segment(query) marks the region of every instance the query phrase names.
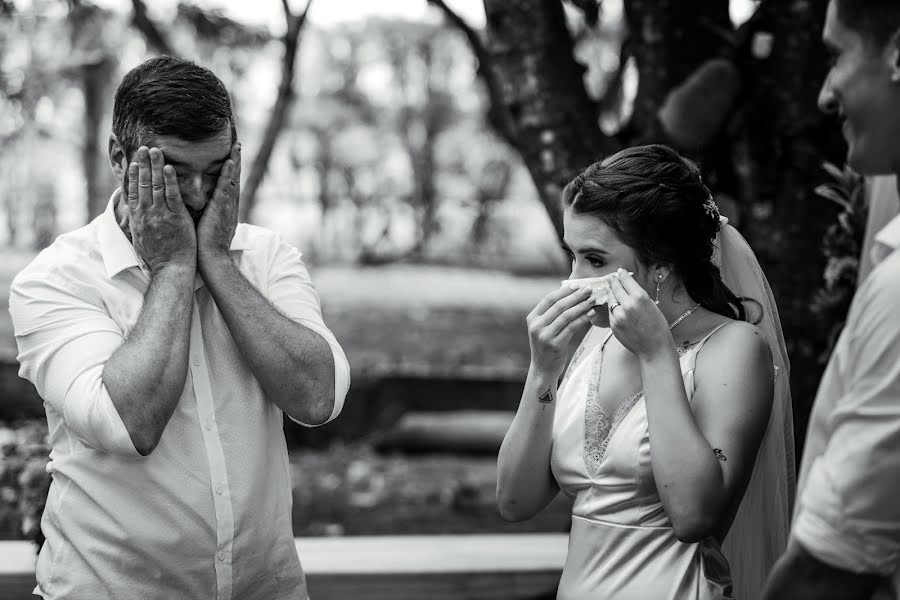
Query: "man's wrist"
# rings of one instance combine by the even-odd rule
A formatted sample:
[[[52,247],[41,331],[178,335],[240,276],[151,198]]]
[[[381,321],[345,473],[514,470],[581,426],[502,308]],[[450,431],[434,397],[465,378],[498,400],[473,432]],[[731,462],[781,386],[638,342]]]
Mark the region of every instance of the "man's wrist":
[[[198,266],[201,273],[206,279],[206,273],[213,273],[234,264],[231,256],[229,250],[209,250],[205,251],[198,251]]]
[[[167,276],[178,277],[184,277],[192,279],[197,269],[196,261],[183,260],[181,261],[170,261],[149,266],[151,277]]]

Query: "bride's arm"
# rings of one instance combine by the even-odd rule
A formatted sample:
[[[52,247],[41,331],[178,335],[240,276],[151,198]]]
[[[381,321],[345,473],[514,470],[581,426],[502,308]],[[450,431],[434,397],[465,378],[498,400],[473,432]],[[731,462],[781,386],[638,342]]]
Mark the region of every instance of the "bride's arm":
[[[560,490],[550,470],[550,459],[552,436],[552,427],[555,411],[557,388],[555,377],[533,366],[529,370],[520,404],[511,426],[502,443],[498,458],[497,504],[500,515],[507,521],[521,521],[532,517],[549,504]]]
[[[770,350],[764,338],[754,325],[742,322],[734,322],[724,327],[707,341],[699,353],[695,370],[695,392],[690,404],[686,395],[677,354],[671,345],[663,345],[656,353],[639,356],[648,418],[653,472],[658,492],[678,538],[686,542],[695,542],[715,533],[717,526],[735,498],[746,487],[769,420],[774,391],[774,368]]]
[[[520,521],[534,516],[552,500],[559,490],[550,468],[550,458],[558,379],[565,365],[571,340],[579,334],[583,335],[589,328],[588,312],[593,305],[590,289],[561,288],[548,294],[527,317],[531,355],[531,363],[519,407],[509,430],[503,440],[498,457],[497,500],[498,510],[503,518],[510,521]]]

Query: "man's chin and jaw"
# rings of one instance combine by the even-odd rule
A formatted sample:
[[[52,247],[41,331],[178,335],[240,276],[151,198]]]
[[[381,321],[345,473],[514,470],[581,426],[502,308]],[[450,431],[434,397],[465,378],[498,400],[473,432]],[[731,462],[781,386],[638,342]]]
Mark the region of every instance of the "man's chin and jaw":
[[[899,174],[897,168],[897,160],[896,151],[890,152],[891,148],[886,148],[882,151],[869,148],[863,141],[858,141],[845,136],[848,145],[847,158],[847,163],[855,172],[865,176]]]

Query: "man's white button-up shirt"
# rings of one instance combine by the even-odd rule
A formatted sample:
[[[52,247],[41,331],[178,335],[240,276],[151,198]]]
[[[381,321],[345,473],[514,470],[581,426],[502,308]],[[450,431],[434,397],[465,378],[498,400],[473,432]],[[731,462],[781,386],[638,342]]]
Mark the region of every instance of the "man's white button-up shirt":
[[[100,378],[106,362],[127,337],[138,319],[149,282],[146,269],[117,223],[112,199],[105,213],[83,228],[59,237],[16,277],[10,290],[10,307],[19,351],[20,375],[33,382],[45,403],[51,449],[48,469],[53,478],[42,522],[46,540],[37,563],[38,593],[46,598],[86,599],[121,598],[173,600],[177,599],[258,600],[306,598],[305,580],[294,544],[291,523],[292,496],[282,411],[267,397],[249,369],[202,279],[196,277],[187,378],[181,398],[155,450],[146,457],[138,453]],[[239,224],[230,251],[242,274],[283,314],[322,336],[330,344],[335,364],[335,403],[331,418],[338,416],[350,384],[349,367],[344,353],[322,319],[318,296],[297,250],[266,229]]]

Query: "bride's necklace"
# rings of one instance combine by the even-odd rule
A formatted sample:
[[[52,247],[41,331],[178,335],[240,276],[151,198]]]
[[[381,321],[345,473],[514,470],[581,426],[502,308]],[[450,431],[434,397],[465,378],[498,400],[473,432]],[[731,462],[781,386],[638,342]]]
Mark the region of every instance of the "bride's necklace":
[[[669,329],[672,330],[685,319],[692,314],[698,309],[700,308],[701,304],[699,303],[694,306],[686,311],[674,320],[669,323]]]

